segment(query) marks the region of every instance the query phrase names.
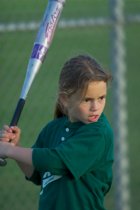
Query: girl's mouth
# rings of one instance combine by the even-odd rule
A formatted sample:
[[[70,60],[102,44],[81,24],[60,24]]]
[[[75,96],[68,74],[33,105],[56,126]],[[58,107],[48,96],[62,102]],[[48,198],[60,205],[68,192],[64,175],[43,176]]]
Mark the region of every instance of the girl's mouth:
[[[99,116],[100,115],[96,115],[92,116],[89,116],[88,119],[89,122],[96,122],[98,120]]]

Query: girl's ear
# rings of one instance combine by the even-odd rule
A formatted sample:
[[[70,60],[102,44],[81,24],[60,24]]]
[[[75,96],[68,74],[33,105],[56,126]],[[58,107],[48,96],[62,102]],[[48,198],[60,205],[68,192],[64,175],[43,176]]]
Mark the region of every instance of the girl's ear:
[[[62,94],[59,99],[64,108],[67,108],[68,104],[68,97],[64,94]]]

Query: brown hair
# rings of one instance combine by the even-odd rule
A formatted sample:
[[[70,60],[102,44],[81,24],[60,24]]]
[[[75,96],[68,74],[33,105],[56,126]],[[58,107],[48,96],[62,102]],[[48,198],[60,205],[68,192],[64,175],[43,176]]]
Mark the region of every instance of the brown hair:
[[[95,59],[88,55],[79,55],[77,56],[72,58],[65,63],[60,74],[59,80],[59,84],[58,97],[56,104],[54,115],[55,118],[61,117],[61,116],[65,115],[65,112],[63,107],[60,101],[60,96],[62,95],[66,95],[68,98],[79,90],[81,91],[81,94],[85,91],[88,85],[91,81],[103,81],[107,83],[111,78],[111,76],[109,73],[105,72],[103,68],[101,66]]]

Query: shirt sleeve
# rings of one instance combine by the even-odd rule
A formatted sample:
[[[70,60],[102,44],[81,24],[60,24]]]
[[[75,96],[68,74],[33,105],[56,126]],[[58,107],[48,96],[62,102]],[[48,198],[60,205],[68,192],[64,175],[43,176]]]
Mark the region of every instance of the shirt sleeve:
[[[41,177],[39,172],[35,170],[34,171],[31,177],[29,178],[25,176],[26,180],[29,181],[30,181],[37,185],[41,185]]]
[[[27,181],[30,181],[37,185],[41,185],[41,179],[40,172],[39,171],[35,169],[31,177],[29,179],[26,175],[25,178]],[[33,150],[35,148],[42,148],[42,139],[43,129],[42,132],[41,131],[37,139],[33,145],[32,146]]]
[[[45,148],[34,148],[33,151],[32,158],[33,164],[36,170],[43,172],[48,171],[55,175],[67,175],[69,172],[63,160],[60,158],[55,149]]]
[[[103,158],[105,147],[105,142],[104,135],[100,130],[100,129],[93,128],[92,126],[82,126],[74,136],[70,137],[67,141],[62,143],[55,148],[53,149],[44,148],[40,149],[36,148],[37,149],[33,149],[33,163],[34,167],[38,170],[44,171],[48,170],[51,172],[58,174],[68,174],[68,170],[75,178],[78,178],[88,171],[94,168],[98,165],[100,160]]]
[[[45,143],[45,149],[44,146],[44,138],[46,138],[46,136],[49,136],[49,128],[48,130],[49,125],[49,123],[42,131],[39,135],[34,145],[32,146],[33,150],[32,158],[33,164],[35,168],[36,171],[41,172],[49,171],[53,174],[60,175],[64,175],[68,174],[68,170],[64,163],[58,155],[54,149],[49,148],[47,144],[49,142],[49,138]]]

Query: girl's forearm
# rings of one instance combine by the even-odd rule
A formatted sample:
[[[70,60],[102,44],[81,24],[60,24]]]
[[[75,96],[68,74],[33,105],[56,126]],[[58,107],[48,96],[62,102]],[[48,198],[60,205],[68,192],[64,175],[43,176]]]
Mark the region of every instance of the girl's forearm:
[[[7,152],[7,157],[8,157],[17,161],[24,163],[28,165],[33,166],[32,159],[32,149],[30,148],[25,148],[17,146],[11,146]]]
[[[26,177],[30,178],[32,175],[34,171],[34,167],[29,165],[22,162],[16,161],[18,166],[24,174]]]
[[[34,169],[32,162],[32,149],[28,148],[24,148],[17,146],[12,146],[7,152],[7,157],[8,157],[15,160],[17,163],[19,167],[25,175],[26,176],[29,178],[32,176]]]
[[[30,148],[25,148],[17,146],[10,146],[10,147],[7,151],[6,157],[7,156],[9,158],[16,160],[17,162],[21,162],[30,166],[33,166],[32,159],[32,149]]]

